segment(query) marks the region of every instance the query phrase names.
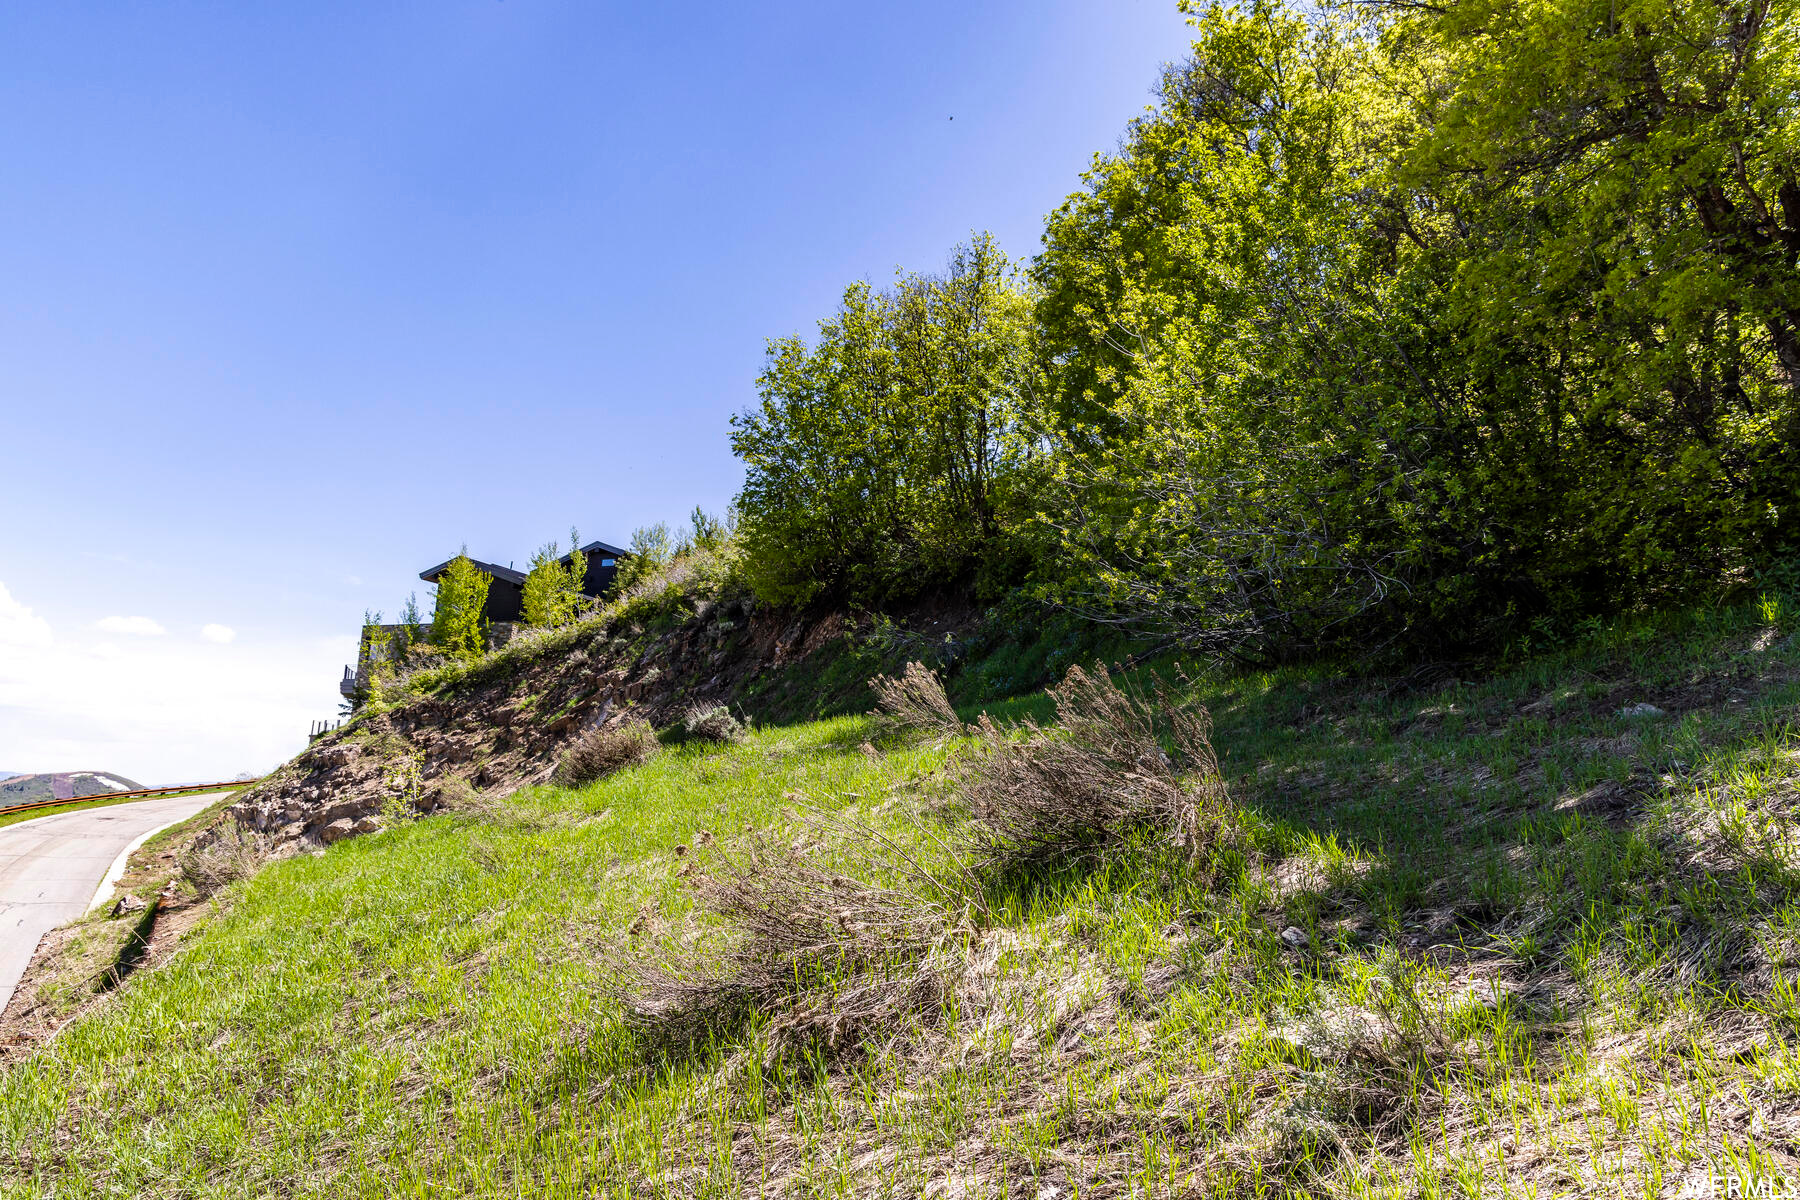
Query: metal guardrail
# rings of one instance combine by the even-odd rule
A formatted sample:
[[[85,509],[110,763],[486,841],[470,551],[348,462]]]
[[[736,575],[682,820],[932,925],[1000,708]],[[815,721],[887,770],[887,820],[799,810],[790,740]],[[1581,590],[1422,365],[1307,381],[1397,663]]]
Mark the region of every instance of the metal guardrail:
[[[36,809],[127,798],[144,798],[179,795],[251,786],[262,781],[258,778],[211,783],[93,794],[83,796],[39,801],[4,807],[0,807],[0,817],[15,813]]]

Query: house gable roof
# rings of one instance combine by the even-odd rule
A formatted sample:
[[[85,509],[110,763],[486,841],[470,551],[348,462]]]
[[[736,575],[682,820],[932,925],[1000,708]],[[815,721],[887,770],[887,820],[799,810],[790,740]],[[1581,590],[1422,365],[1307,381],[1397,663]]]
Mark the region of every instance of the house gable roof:
[[[609,557],[619,558],[629,556],[631,551],[597,540],[580,547],[581,551],[586,554],[599,553]],[[558,561],[567,564],[572,557],[572,552],[561,557]]]
[[[474,567],[498,580],[518,586],[522,586],[526,576],[513,568],[471,559]],[[420,573],[420,578],[426,582],[436,583],[454,559],[439,564]]]

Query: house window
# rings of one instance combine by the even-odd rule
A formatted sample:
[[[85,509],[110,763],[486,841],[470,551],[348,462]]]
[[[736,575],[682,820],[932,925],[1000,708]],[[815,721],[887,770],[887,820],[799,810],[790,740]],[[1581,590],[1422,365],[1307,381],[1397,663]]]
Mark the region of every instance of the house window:
[[[600,562],[600,567],[610,567],[615,566],[616,562],[615,558],[603,558]]]

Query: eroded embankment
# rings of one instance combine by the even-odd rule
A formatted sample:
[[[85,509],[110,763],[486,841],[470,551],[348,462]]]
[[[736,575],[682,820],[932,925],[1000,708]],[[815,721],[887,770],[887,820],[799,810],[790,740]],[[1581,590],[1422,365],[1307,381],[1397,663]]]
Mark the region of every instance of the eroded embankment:
[[[685,620],[659,632],[623,629],[602,622],[578,632],[510,646],[434,694],[412,697],[322,739],[242,797],[227,813],[244,829],[259,835],[273,854],[292,853],[377,829],[396,816],[435,811],[462,786],[504,792],[550,779],[571,743],[587,732],[632,716],[661,726],[678,719],[688,707],[734,703],[745,681],[762,672],[780,670],[818,645],[828,621],[755,610],[748,598],[707,603]]]

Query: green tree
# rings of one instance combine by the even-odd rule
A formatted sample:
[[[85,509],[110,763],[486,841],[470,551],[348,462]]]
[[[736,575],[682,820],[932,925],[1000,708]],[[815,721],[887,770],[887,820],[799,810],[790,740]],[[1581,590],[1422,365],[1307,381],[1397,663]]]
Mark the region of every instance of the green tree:
[[[687,543],[695,548],[709,551],[718,550],[730,540],[735,531],[735,515],[729,512],[722,518],[707,513],[698,505],[690,515],[690,530]]]
[[[618,563],[612,590],[614,594],[620,593],[653,574],[672,561],[677,549],[675,537],[666,522],[659,522],[634,530],[629,543],[630,553]]]
[[[529,625],[558,627],[579,617],[584,599],[582,590],[587,566],[586,556],[580,552],[579,534],[571,529],[571,547],[566,566],[561,560],[563,556],[556,542],[548,543],[534,555],[522,588],[522,620]]]
[[[1428,297],[1416,296],[1379,224],[1386,110],[1370,103],[1366,47],[1352,30],[1259,3],[1247,10],[1210,9],[1197,19],[1194,58],[1164,75],[1161,106],[1133,124],[1118,155],[1098,161],[1082,191],[1053,214],[1036,271],[1043,352],[1055,363],[1046,407],[1058,455],[1045,509],[1072,560],[1059,594],[1099,618],[1148,623],[1191,644],[1222,650],[1311,644],[1384,604],[1443,547],[1456,543],[1459,509],[1444,480],[1458,427],[1443,418]]]
[[[1381,36],[1389,58],[1426,64],[1410,73],[1437,86],[1403,93],[1420,135],[1402,150],[1401,178],[1413,197],[1411,227],[1446,279],[1443,332],[1460,347],[1489,449],[1478,478],[1494,497],[1493,526],[1523,533],[1492,558],[1531,582],[1520,603],[1592,608],[1606,593],[1618,598],[1715,583],[1800,535],[1800,183],[1800,10],[1792,0],[1521,3],[1481,0],[1386,14]]]
[[[467,555],[465,550],[452,559],[437,582],[431,641],[451,656],[473,657],[482,653],[486,647],[487,625],[484,610],[492,577],[479,569]]]
[[[1431,118],[1410,158],[1417,179],[1442,192],[1450,179],[1466,183],[1461,196],[1517,220],[1526,201],[1540,205],[1534,248],[1563,261],[1585,249],[1613,267],[1603,300],[1657,314],[1670,330],[1694,334],[1726,309],[1741,318],[1791,393],[1800,394],[1800,104],[1800,9],[1792,0],[1458,0],[1442,6],[1397,6],[1384,29],[1386,44],[1401,51],[1426,43],[1444,84],[1419,102]],[[1535,274],[1550,291],[1532,307],[1558,302],[1567,292],[1556,284],[1576,264],[1554,260]],[[1531,303],[1531,298],[1509,287],[1508,300]]]
[[[422,616],[415,593],[410,593],[401,611],[400,621],[403,626],[408,647],[419,644],[425,640],[426,633]]]
[[[1789,219],[1773,214],[1792,167],[1793,65],[1791,16],[1727,5],[1634,9],[1565,0],[1541,6],[1482,0],[1445,6],[1367,6],[1303,13],[1275,3],[1196,8],[1194,57],[1165,74],[1160,100],[1051,219],[1036,267],[1038,333],[1057,483],[1044,504],[1074,563],[1063,595],[1110,619],[1143,620],[1195,644],[1305,646],[1351,629],[1468,639],[1536,614],[1586,612],[1725,578],[1792,534],[1796,494],[1794,403],[1779,329],[1793,263],[1775,250]],[[1770,211],[1758,252],[1714,233],[1721,195],[1738,213]]]
[[[746,483],[737,503],[746,570],[760,595],[781,602],[803,602],[821,597],[875,604],[943,584],[967,583],[982,564],[1011,561],[1007,541],[1022,521],[1020,477],[1033,449],[1025,418],[1029,389],[1029,301],[1006,258],[989,236],[956,249],[944,274],[902,275],[893,289],[882,293],[861,282],[846,290],[837,314],[822,323],[814,343],[792,337],[771,342],[758,384],[761,404],[733,419],[733,448],[746,465]]]

